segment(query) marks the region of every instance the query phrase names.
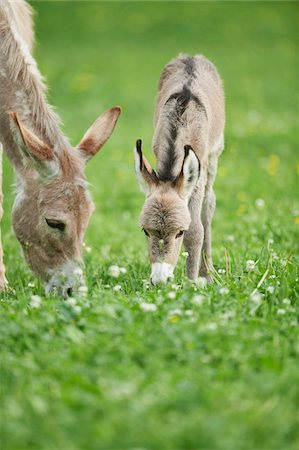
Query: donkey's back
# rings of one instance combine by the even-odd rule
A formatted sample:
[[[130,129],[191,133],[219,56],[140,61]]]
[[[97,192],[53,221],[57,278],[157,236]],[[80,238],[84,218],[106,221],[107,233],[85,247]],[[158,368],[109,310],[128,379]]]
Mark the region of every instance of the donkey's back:
[[[33,13],[31,6],[23,0],[19,0],[14,2],[7,0],[0,0],[0,15],[2,10],[2,14],[6,14],[11,24],[16,30],[22,41],[26,43],[30,51],[32,51],[33,44],[34,40],[33,21],[32,19]]]

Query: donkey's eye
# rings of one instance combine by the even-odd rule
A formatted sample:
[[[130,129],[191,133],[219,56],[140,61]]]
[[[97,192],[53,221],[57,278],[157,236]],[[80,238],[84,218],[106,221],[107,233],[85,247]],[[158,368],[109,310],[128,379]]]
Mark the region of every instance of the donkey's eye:
[[[149,237],[149,233],[147,232],[148,231],[143,228],[142,231],[143,231],[145,235]]]
[[[62,222],[58,220],[50,219],[46,219],[46,221],[47,225],[51,228],[61,230],[59,231],[64,231],[65,229],[65,223]]]
[[[176,235],[176,238],[178,238],[182,236],[184,232],[184,230],[179,231]]]

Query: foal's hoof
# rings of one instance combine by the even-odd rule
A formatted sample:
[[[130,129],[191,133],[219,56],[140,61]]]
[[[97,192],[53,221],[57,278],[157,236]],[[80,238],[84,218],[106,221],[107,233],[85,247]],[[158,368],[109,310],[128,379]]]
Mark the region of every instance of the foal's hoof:
[[[6,278],[4,277],[0,277],[0,292],[2,292],[6,290],[7,290],[8,286],[8,282]]]
[[[203,275],[205,276],[200,276],[194,280],[195,285],[199,288],[205,288],[207,284],[209,284],[213,283],[213,278],[208,274]]]

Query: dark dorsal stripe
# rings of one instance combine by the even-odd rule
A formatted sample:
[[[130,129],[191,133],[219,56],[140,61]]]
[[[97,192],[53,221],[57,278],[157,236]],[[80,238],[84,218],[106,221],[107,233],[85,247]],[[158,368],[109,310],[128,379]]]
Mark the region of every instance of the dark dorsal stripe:
[[[187,85],[184,85],[181,91],[173,94],[169,97],[165,104],[165,106],[172,102],[171,106],[167,114],[167,118],[169,122],[169,135],[166,139],[166,147],[165,151],[166,157],[162,164],[162,167],[158,173],[158,178],[162,181],[174,181],[177,175],[172,172],[179,155],[175,152],[175,145],[180,125],[181,127],[181,117],[186,110],[190,102],[192,101],[201,109],[206,113],[205,107],[199,98],[193,94]]]
[[[185,71],[190,78],[195,78],[196,74],[196,68],[195,61],[194,57],[188,56],[181,58],[181,60],[185,66]]]

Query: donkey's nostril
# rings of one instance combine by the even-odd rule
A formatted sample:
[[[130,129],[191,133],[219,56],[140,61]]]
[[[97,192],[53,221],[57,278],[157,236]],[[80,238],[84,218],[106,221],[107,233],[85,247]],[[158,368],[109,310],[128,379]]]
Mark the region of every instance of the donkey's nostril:
[[[70,287],[66,289],[68,290],[66,291],[68,296],[71,296],[73,291],[74,290]]]

